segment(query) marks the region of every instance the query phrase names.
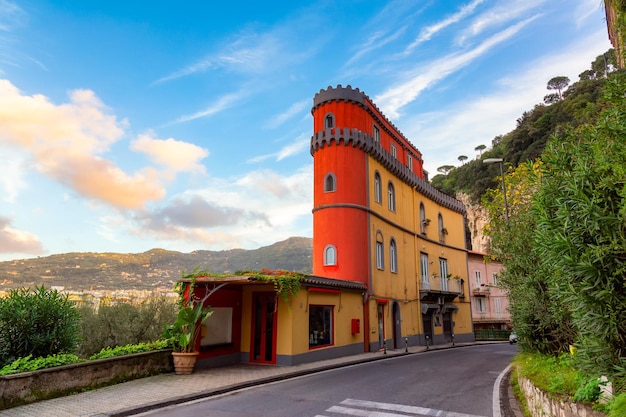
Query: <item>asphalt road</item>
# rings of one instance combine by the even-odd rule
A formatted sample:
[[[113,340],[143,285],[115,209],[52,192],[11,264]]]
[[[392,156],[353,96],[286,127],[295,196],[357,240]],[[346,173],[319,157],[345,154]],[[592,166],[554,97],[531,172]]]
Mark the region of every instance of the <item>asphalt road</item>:
[[[492,344],[434,351],[399,357],[332,370],[247,389],[221,396],[153,411],[145,414],[154,417],[185,417],[190,416],[235,417],[258,417],[262,416],[285,417],[303,416],[320,417],[362,416],[367,417],[421,416],[454,417],[494,417],[493,404],[496,380],[517,352],[517,347],[505,344]]]

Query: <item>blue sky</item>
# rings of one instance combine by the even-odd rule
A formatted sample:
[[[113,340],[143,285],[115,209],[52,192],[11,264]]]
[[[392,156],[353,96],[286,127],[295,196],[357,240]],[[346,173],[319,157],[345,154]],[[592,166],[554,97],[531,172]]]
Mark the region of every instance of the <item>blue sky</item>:
[[[596,57],[610,48],[601,0],[533,0],[399,1],[359,0],[303,2],[217,2],[197,1],[177,2],[0,0],[0,157],[3,161],[0,182],[0,261],[68,252],[142,252],[156,247],[187,252],[199,249],[257,248],[294,236],[312,237],[312,158],[308,149],[312,130],[311,106],[315,93],[328,86],[351,85],[367,93],[422,154],[431,177],[442,164],[459,165],[458,156],[476,157],[475,147],[512,130],[520,114],[542,101],[549,78],[564,74],[574,82]]]

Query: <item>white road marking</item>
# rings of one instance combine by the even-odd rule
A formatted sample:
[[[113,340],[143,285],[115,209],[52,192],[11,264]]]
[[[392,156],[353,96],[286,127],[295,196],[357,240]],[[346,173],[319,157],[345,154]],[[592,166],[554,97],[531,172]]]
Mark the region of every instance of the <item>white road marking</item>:
[[[350,399],[346,399],[337,406],[333,406],[325,410],[328,412],[360,417],[395,417],[411,415],[434,417],[485,417],[463,413],[451,412],[421,407],[398,404],[375,402]],[[400,415],[394,412],[400,412]],[[361,407],[359,408],[351,408],[353,407]]]
[[[493,411],[493,417],[501,417],[500,394],[500,388],[501,382],[504,377],[511,367],[509,364],[500,374],[497,378],[494,384],[492,405]]]

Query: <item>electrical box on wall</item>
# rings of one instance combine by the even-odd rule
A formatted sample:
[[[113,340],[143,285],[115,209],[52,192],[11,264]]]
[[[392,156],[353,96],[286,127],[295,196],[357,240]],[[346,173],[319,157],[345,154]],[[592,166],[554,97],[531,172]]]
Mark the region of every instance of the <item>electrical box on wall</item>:
[[[353,335],[356,334],[360,333],[360,319],[352,319],[351,322],[351,332]]]

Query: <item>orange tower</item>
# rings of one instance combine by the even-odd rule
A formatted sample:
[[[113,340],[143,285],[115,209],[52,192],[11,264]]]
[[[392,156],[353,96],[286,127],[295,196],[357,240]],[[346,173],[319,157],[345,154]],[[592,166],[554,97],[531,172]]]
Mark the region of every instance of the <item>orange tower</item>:
[[[402,341],[413,344],[452,341],[456,333],[463,332],[466,339],[473,338],[469,306],[458,307],[463,302],[467,277],[467,252],[465,248],[465,207],[461,202],[436,190],[424,178],[422,154],[383,114],[370,98],[358,89],[339,85],[318,92],[315,96],[312,110],[314,129],[310,149],[314,161],[313,253],[313,276],[360,282],[365,285],[363,322],[365,350],[374,350],[390,343],[397,347]],[[452,314],[460,311],[467,317],[452,319]],[[458,329],[453,328],[455,322],[460,323]]]

